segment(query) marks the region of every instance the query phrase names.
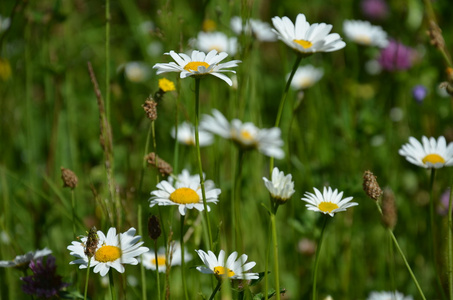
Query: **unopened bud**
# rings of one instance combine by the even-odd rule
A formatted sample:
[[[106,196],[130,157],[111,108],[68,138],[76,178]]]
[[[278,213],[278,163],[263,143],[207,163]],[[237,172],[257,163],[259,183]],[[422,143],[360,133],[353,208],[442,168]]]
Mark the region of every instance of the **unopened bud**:
[[[375,200],[379,200],[377,199],[383,194],[382,190],[379,185],[376,178],[378,178],[370,171],[368,170],[364,172],[363,179],[363,189],[369,197]]]
[[[159,157],[153,152],[150,152],[145,158],[149,164],[157,168],[160,173],[164,176],[167,175],[167,176],[171,174],[173,171],[173,170],[170,164],[166,162]]]
[[[66,168],[61,167],[61,177],[63,181],[63,187],[68,187],[72,189],[73,189],[77,186],[78,180],[78,179],[75,173],[69,169],[64,169]]]
[[[148,222],[148,233],[150,238],[154,240],[157,240],[161,234],[161,230],[158,218],[154,215],[153,215],[149,217]]]
[[[93,226],[89,231],[85,247],[85,255],[89,258],[93,257],[95,255],[99,240],[99,238],[97,234],[97,230],[95,226]]]
[[[385,189],[382,201],[382,222],[386,228],[393,229],[395,226],[397,222],[397,209],[393,192],[389,189]]]

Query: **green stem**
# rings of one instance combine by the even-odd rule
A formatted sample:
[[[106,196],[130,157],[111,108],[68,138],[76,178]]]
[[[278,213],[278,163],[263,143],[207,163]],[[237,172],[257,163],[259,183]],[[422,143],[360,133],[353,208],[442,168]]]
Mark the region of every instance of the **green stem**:
[[[232,197],[232,224],[235,224],[234,228],[235,228],[234,238],[233,243],[238,251],[242,250],[243,246],[242,239],[242,220],[240,217],[241,208],[240,205],[241,204],[240,197],[240,191],[242,176],[242,169],[244,153],[240,148],[238,154],[236,161],[238,162],[235,173],[235,177],[233,190]]]
[[[319,262],[319,258],[325,230],[327,222],[329,217],[328,215],[324,215],[324,221],[322,226],[321,235],[319,239],[319,240],[316,252],[314,267],[313,274],[313,281],[312,300],[316,300],[317,298],[316,288],[317,284],[317,274]]]
[[[150,138],[152,130],[152,123],[150,123],[147,134],[146,139],[143,158],[142,164],[142,168],[139,181],[139,193],[141,196],[143,183],[144,174],[146,167],[147,161],[144,159],[148,153],[149,152],[149,148]]]
[[[106,63],[105,68],[106,76],[105,80],[106,106],[106,112],[108,123],[110,123],[110,23],[111,19],[110,8],[110,0],[106,0],[105,5],[105,16],[106,20],[105,43],[105,55]]]
[[[74,191],[75,190],[71,189],[71,196],[72,214],[72,220],[73,234],[73,238],[76,239],[76,219],[75,202],[75,198]]]
[[[450,187],[449,203],[448,210],[448,237],[447,235],[448,243],[448,274],[449,294],[450,300],[453,300],[453,252],[452,231],[452,211],[453,207],[452,203],[453,199],[453,182]]]
[[[282,114],[284,105],[286,100],[289,89],[291,83],[295,73],[303,57],[304,56],[298,55],[294,64],[290,75],[287,81],[284,92],[282,95],[278,109],[275,125],[273,126],[278,127],[279,127]],[[270,172],[271,174],[274,167],[274,159],[275,158],[271,157],[270,162]]]
[[[266,252],[265,269],[264,275],[265,293],[265,300],[268,300],[268,279],[269,261],[270,248],[271,243],[270,238],[271,240],[271,234],[268,234],[267,248]],[[269,224],[268,232],[271,232],[271,224]]]
[[[181,215],[181,225],[180,236],[181,256],[181,273],[183,288],[184,295],[186,300],[188,300],[189,299],[187,290],[185,272],[185,253],[184,234],[184,222],[185,216],[183,215]]]
[[[154,247],[156,271],[156,276],[157,292],[158,296],[157,299],[159,300],[161,299],[160,286],[160,277],[159,270],[158,255],[157,240],[158,239],[154,240]]]
[[[146,290],[147,292],[147,287],[145,273],[145,268],[142,262],[140,265],[141,280],[142,290],[142,298],[143,300],[147,300],[147,295]],[[138,229],[139,235],[143,237],[144,235],[143,236],[142,216],[142,206],[140,203],[138,206],[138,213],[137,211],[138,219]]]
[[[112,269],[108,271],[109,275],[109,283],[111,295],[111,299],[114,300],[116,300],[116,294],[114,284],[113,275],[113,271]]]
[[[202,165],[200,148],[199,139],[199,104],[200,78],[195,78],[195,136],[197,155],[198,164],[200,180],[202,195],[204,211],[204,215],[206,222],[208,230],[209,240],[210,249],[213,249],[213,245],[211,229],[210,222],[208,216],[208,212],[206,200],[206,195],[204,183],[204,179]]]
[[[91,259],[89,256],[88,261],[88,263],[87,268],[85,284],[84,293],[84,300],[88,299],[87,298],[88,282],[89,282],[90,266]]]
[[[218,282],[209,299],[209,300],[213,300],[216,294],[220,288],[221,286],[222,281],[219,279],[218,278]]]
[[[276,211],[272,212],[270,216],[271,220],[272,232],[273,245],[274,259],[274,270],[275,276],[274,274],[275,279],[276,299],[279,300],[280,298],[280,292],[279,277],[279,273],[278,252],[278,245],[277,234],[276,225],[275,212]]]

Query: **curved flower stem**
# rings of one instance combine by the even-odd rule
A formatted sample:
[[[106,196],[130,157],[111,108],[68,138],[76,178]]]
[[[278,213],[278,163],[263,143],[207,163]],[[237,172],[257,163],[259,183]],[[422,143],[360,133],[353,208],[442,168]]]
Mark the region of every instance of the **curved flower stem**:
[[[181,255],[181,272],[183,288],[184,295],[186,300],[188,300],[189,299],[187,290],[185,274],[185,254],[184,235],[184,222],[185,216],[183,215],[181,215],[181,226],[180,235]],[[156,264],[157,266],[157,262],[156,260]]]
[[[109,273],[109,283],[111,295],[111,299],[114,300],[116,300],[116,294],[114,285],[113,274],[113,270],[111,270],[107,273]]]
[[[312,300],[316,300],[317,298],[316,290],[317,282],[317,274],[319,262],[319,258],[325,230],[329,216],[328,215],[324,215],[324,221],[322,226],[321,235],[319,239],[319,240],[316,252],[314,267],[313,274]]]
[[[448,261],[448,274],[449,296],[449,300],[453,300],[453,258],[452,225],[452,214],[453,188],[453,184],[451,184],[450,189],[449,201],[448,212],[448,237],[447,235],[448,243],[448,253],[447,257]]]
[[[91,258],[89,258],[88,261],[86,277],[85,283],[84,296],[84,300],[88,299],[87,298],[87,294],[88,286],[89,277],[90,271],[89,273],[90,267]]]
[[[200,78],[195,78],[195,138],[197,154],[198,163],[200,180],[204,210],[204,214],[208,230],[209,240],[210,249],[213,249],[213,244],[212,237],[211,228],[208,216],[208,212],[206,200],[206,195],[204,183],[204,178],[203,174],[201,156],[199,140],[199,100],[200,82]]]
[[[218,282],[214,290],[209,299],[210,300],[214,299],[215,296],[219,289],[220,289],[222,281],[219,279],[218,278]]]
[[[290,75],[287,81],[284,92],[282,95],[278,109],[275,125],[273,126],[278,127],[279,127],[282,114],[284,105],[285,103],[289,88],[295,73],[303,57],[304,56],[298,55],[294,64]],[[274,167],[274,159],[272,156],[270,159],[270,174],[271,174]]]
[[[278,243],[277,239],[276,220],[275,218],[276,214],[276,208],[271,214],[270,219],[271,217],[272,235],[273,241],[274,261],[274,270],[275,274],[274,275],[275,279],[276,299],[280,300],[280,292],[279,277],[279,273],[278,252]]]

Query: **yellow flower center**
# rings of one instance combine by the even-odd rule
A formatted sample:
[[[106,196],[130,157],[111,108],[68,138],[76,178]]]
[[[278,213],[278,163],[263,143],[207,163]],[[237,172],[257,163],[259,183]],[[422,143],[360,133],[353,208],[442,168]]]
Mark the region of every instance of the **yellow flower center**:
[[[231,277],[235,275],[235,273],[230,269],[226,268],[222,266],[218,266],[214,268],[214,272],[216,276],[224,276]]]
[[[166,260],[165,256],[161,255],[159,255],[157,261],[157,265],[160,266],[165,266],[166,264]],[[155,258],[152,258],[151,261],[152,264],[155,265],[156,265],[156,261]]]
[[[312,47],[313,44],[309,41],[304,40],[300,40],[294,39],[293,41],[305,49],[307,49],[311,47]]]
[[[208,32],[217,30],[216,29],[216,22],[210,19],[205,19],[203,22],[202,27],[203,31]]]
[[[190,62],[184,66],[184,69],[189,72],[196,71],[198,71],[198,67],[200,66],[204,66],[206,69],[209,68],[209,64],[208,64],[205,62]]]
[[[334,210],[338,208],[338,205],[334,203],[330,202],[321,202],[318,207],[322,212],[326,212],[330,213]]]
[[[365,45],[369,45],[371,44],[371,40],[369,36],[364,35],[360,35],[355,38],[355,39],[357,43]]]
[[[304,89],[312,86],[314,81],[309,78],[304,78],[300,80],[300,85],[302,89]]]
[[[427,154],[422,160],[422,161],[424,164],[428,163],[428,162],[433,164],[440,163],[445,163],[445,160],[440,155],[436,154]]]
[[[199,195],[194,190],[189,188],[184,187],[182,188],[176,189],[172,194],[171,192],[169,199],[174,202],[176,203],[183,204],[195,203],[199,203]]]
[[[101,262],[105,263],[106,262],[112,262],[116,260],[121,257],[121,250],[119,247],[113,246],[104,245],[96,251],[95,256],[95,260]]]
[[[241,138],[248,141],[253,140],[253,136],[251,135],[249,131],[242,129],[244,130],[241,130],[240,134]]]
[[[159,83],[158,84],[160,89],[165,92],[173,91],[175,90],[175,86],[173,82],[165,78],[161,78],[163,79],[159,79]]]

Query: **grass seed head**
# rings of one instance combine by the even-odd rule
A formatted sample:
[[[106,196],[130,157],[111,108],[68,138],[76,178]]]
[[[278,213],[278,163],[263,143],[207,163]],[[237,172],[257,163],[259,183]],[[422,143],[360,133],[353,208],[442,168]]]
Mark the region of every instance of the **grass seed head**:
[[[61,167],[61,177],[63,181],[63,187],[68,187],[72,189],[73,189],[77,186],[78,180],[78,179],[75,173],[69,169],[64,169],[66,168]]]
[[[369,197],[377,201],[382,194],[382,190],[379,185],[376,178],[378,178],[370,171],[368,170],[364,172],[363,179],[363,189]]]

